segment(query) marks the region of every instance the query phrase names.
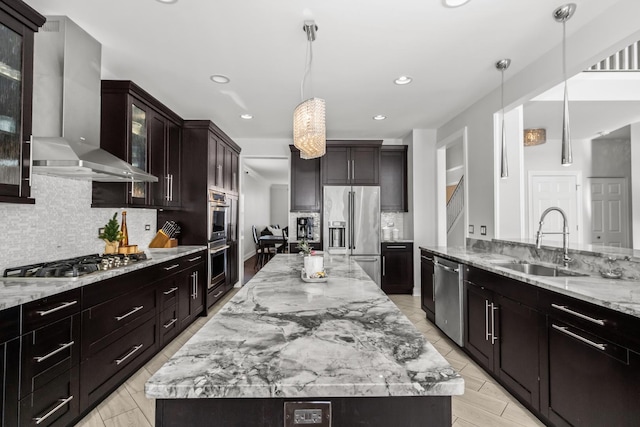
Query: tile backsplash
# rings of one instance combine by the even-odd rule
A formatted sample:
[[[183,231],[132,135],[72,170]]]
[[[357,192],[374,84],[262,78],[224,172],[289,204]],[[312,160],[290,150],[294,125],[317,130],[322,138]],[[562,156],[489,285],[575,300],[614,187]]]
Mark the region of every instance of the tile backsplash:
[[[398,229],[399,233],[398,240],[409,239],[412,237],[405,236],[404,223],[404,212],[381,212],[381,225],[380,223],[381,230],[381,234],[384,227],[388,227],[392,229]]]
[[[39,262],[49,261],[94,253],[103,253],[105,243],[97,237],[99,228],[104,226],[117,210],[119,223],[122,209],[110,208],[91,208],[91,181],[86,181],[37,175],[33,175],[31,193],[36,200],[35,205],[28,205],[0,203],[0,215],[4,225],[0,237],[0,275],[7,268]],[[126,209],[130,244],[136,244],[142,250],[146,249],[149,243],[156,233],[156,209]],[[149,231],[144,231],[147,224],[151,226]]]

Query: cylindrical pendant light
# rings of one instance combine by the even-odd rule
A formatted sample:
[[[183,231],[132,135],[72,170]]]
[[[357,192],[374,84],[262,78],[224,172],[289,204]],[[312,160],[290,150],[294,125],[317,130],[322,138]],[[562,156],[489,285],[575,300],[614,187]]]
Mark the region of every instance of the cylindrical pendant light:
[[[501,167],[500,178],[506,178],[509,176],[508,171],[508,162],[506,146],[506,133],[505,129],[504,108],[504,71],[510,66],[511,60],[506,58],[498,61],[495,65],[498,70],[501,71]]]
[[[562,23],[563,28],[562,51],[562,62],[564,85],[563,119],[562,140],[562,145],[561,162],[563,166],[568,166],[573,163],[569,120],[568,91],[566,64],[566,21],[572,17],[576,8],[576,4],[571,3],[561,6],[553,11],[553,16],[556,21]]]

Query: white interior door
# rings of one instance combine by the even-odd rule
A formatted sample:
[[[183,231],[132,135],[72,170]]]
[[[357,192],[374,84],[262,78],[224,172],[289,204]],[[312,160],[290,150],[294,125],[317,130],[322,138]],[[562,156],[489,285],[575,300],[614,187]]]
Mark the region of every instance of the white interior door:
[[[627,193],[626,182],[626,178],[590,178],[591,218],[591,244],[599,246],[629,247],[629,222]]]
[[[541,173],[530,173],[529,236],[534,238],[539,226],[539,222],[542,212],[549,207],[559,207],[566,213],[568,221],[570,243],[580,243],[581,220],[578,209],[578,177],[574,175],[557,175]],[[543,232],[562,232],[563,228],[562,216],[556,212],[551,212],[546,217],[542,228]],[[562,234],[545,234],[542,242],[562,242]]]

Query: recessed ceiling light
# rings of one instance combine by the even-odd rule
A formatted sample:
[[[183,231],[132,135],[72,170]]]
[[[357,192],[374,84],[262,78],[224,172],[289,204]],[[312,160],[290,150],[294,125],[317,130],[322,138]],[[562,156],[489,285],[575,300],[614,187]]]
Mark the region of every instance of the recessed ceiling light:
[[[159,2],[165,4],[170,4],[175,3],[179,0],[156,0]]]
[[[386,116],[382,115],[375,115],[374,117],[373,115],[373,120],[382,121],[380,120],[385,120],[386,118]]]
[[[226,84],[230,82],[230,80],[227,76],[221,75],[212,75],[210,78],[213,82],[221,84]]]
[[[249,114],[244,113],[246,114],[241,114],[240,116],[242,119],[249,120],[253,118],[253,115]]]
[[[458,7],[462,6],[470,1],[471,0],[443,0],[443,2],[444,6],[452,8]]]
[[[411,83],[412,79],[411,77],[407,76],[401,76],[394,80],[394,81],[395,84],[400,85],[405,85]]]

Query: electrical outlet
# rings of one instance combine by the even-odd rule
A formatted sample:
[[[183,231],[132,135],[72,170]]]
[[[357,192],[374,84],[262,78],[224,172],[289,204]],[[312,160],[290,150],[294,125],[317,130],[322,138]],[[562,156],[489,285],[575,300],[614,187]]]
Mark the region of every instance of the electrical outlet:
[[[487,233],[487,227],[484,225],[483,224],[480,228],[480,234],[482,235],[486,235]]]
[[[149,231],[151,228],[150,224],[145,224],[145,231]]]
[[[100,235],[104,233],[104,227],[100,227],[98,230],[98,235]]]
[[[474,225],[469,225],[468,228],[468,233],[470,234],[474,234]]]

